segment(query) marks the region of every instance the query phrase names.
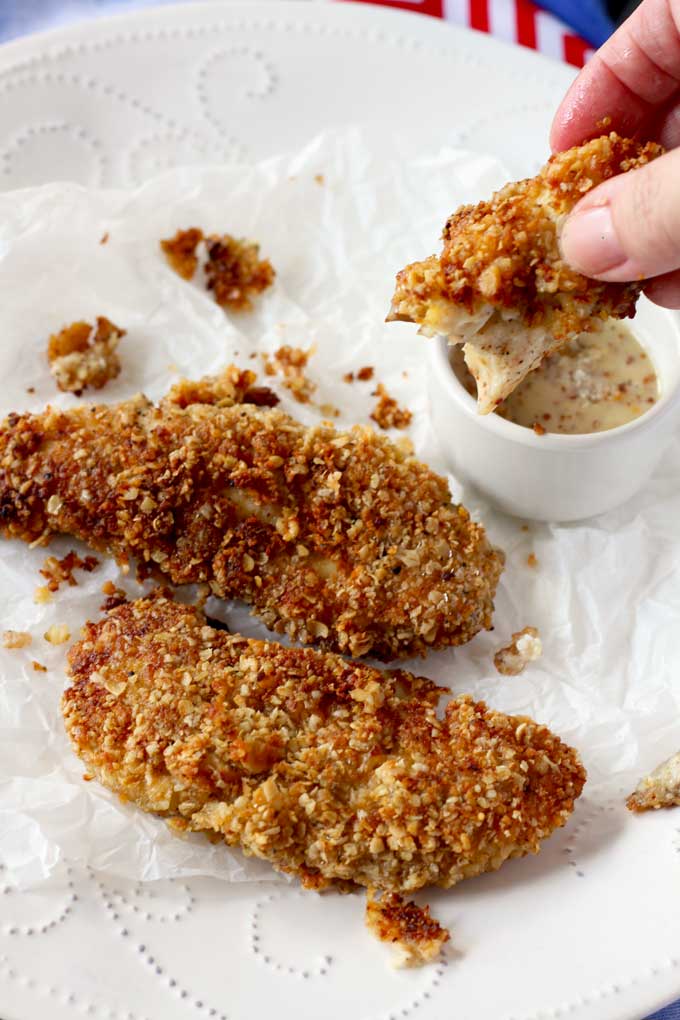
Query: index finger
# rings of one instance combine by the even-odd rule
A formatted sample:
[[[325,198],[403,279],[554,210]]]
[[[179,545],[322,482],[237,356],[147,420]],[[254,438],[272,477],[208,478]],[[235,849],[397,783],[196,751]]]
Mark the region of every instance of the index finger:
[[[603,118],[611,118],[611,128],[624,135],[649,134],[649,127],[676,96],[680,99],[680,0],[645,0],[634,13],[600,49],[575,80],[555,115],[550,138],[553,151],[563,150],[602,133]]]

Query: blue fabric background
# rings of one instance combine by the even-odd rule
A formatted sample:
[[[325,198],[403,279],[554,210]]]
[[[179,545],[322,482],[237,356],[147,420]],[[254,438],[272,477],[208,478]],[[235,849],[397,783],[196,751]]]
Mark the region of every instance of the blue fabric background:
[[[604,0],[534,0],[540,6],[554,14],[571,27],[580,35],[594,46],[600,46],[608,37],[614,29],[614,22],[609,18]]]
[[[175,0],[0,0],[0,42],[34,31],[100,14],[118,12],[155,3],[171,3]],[[556,15],[594,46],[602,45],[613,29],[613,24],[607,15],[604,2],[597,0],[538,0],[540,6]],[[653,1015],[647,1020],[680,1020],[680,1000]]]

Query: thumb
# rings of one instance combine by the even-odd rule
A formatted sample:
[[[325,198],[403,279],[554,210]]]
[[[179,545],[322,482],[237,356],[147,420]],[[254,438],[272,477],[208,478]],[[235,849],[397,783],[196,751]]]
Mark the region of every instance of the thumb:
[[[680,268],[680,149],[675,149],[643,167],[612,178],[592,190],[581,200],[565,222],[561,237],[562,255],[573,268],[587,276],[610,282],[625,282],[649,278]]]

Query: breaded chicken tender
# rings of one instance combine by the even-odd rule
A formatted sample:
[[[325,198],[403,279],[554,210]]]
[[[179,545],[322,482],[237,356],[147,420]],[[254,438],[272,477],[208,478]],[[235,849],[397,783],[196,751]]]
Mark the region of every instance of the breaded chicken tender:
[[[425,336],[445,335],[452,344],[464,343],[465,360],[477,383],[479,413],[490,413],[542,359],[579,334],[594,330],[602,319],[633,316],[642,283],[601,283],[575,272],[561,257],[558,238],[565,218],[583,195],[609,177],[643,166],[664,151],[654,143],[643,145],[612,133],[551,157],[536,177],[507,185],[486,201],[462,207],[445,223],[442,254],[411,264],[398,274],[389,320],[416,322]]]
[[[297,639],[354,655],[372,654],[385,659],[421,654],[431,649],[465,642],[491,623],[494,594],[504,559],[463,507],[453,504],[446,480],[370,428],[357,426],[344,434],[323,423],[309,429],[275,408],[262,406],[262,390],[252,388],[253,374],[231,369],[218,379],[178,384],[157,407],[141,396],[124,403],[10,416],[0,429],[0,530],[5,536],[43,543],[60,531],[79,538],[125,562],[129,556],[177,584],[207,582],[215,596],[245,599],[269,627]]]
[[[254,640],[211,628],[200,609],[171,601],[166,593],[160,592],[112,610],[107,619],[85,625],[82,638],[69,652],[70,685],[63,697],[63,713],[70,740],[90,775],[137,807],[164,817],[179,831],[201,832],[263,859],[312,888],[351,883],[389,892],[407,892],[431,884],[448,888],[467,877],[498,868],[507,859],[539,851],[541,842],[568,819],[586,778],[577,753],[546,728],[525,717],[509,717],[465,696],[450,701],[441,719],[436,709],[444,688],[403,671],[384,672],[330,653]]]

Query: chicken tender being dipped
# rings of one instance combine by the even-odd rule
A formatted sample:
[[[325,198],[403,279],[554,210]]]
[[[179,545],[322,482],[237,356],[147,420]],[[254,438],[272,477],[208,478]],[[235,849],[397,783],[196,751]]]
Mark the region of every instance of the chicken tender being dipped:
[[[546,728],[525,717],[509,717],[463,695],[451,701],[440,719],[436,708],[444,689],[403,671],[386,672],[313,649],[289,648],[212,629],[199,609],[174,602],[161,591],[112,610],[106,619],[85,625],[82,638],[69,652],[70,685],[63,697],[63,714],[71,743],[92,777],[140,808],[166,818],[177,830],[207,833],[266,861],[312,888],[351,883],[389,892],[409,892],[430,884],[449,888],[462,879],[496,869],[507,859],[539,851],[541,842],[568,819],[586,778],[577,753]]]
[[[493,411],[545,357],[581,333],[593,331],[603,319],[633,316],[643,283],[610,283],[593,280],[577,273],[562,258],[559,245],[561,225],[581,197],[609,177],[643,166],[663,152],[656,143],[641,144],[611,133],[551,157],[536,177],[507,185],[486,201],[462,207],[445,223],[442,254],[409,265],[399,273],[389,319],[417,323],[425,336],[443,335],[453,344],[463,343],[465,360],[477,383],[478,411],[484,414]]]
[[[370,654],[388,660],[467,641],[492,622],[493,598],[504,559],[463,507],[453,504],[446,480],[384,437],[363,426],[339,433],[326,423],[307,428],[268,403],[262,389],[253,388],[254,374],[231,369],[219,378],[179,384],[156,406],[141,395],[124,403],[10,416],[0,429],[0,530],[5,536],[43,543],[59,532],[74,536],[125,561],[129,556],[177,584],[207,582],[215,596],[244,599],[271,629],[351,655]]]

